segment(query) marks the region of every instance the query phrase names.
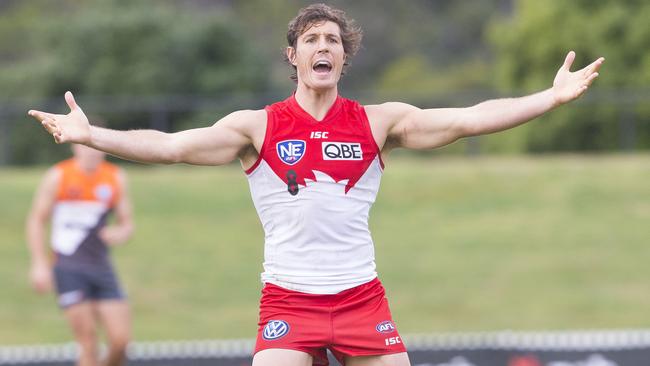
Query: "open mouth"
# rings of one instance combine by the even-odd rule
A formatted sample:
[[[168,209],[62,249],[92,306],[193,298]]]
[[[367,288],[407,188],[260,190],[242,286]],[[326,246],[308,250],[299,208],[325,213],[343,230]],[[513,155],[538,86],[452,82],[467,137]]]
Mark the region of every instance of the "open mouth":
[[[319,74],[324,74],[329,73],[332,69],[332,65],[329,61],[325,60],[319,60],[314,63],[312,67],[315,72]]]

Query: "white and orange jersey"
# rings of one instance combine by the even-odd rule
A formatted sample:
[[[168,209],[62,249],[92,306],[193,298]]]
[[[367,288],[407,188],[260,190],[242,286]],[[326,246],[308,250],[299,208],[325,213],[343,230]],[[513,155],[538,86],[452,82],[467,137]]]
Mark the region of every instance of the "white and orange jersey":
[[[379,149],[372,135],[364,108],[357,102],[339,97],[322,121],[317,121],[300,107],[293,96],[286,100],[266,107],[268,119],[265,138],[258,160],[247,172],[252,198],[265,232],[264,269],[262,281],[300,292],[319,294],[333,294],[369,282],[376,277],[373,243],[368,226],[369,211],[376,198],[383,170]]]
[[[114,165],[103,161],[93,173],[88,174],[81,170],[73,158],[59,163],[54,167],[60,171],[60,180],[52,217],[52,232],[51,241],[53,250],[56,254],[58,266],[78,268],[93,268],[110,266],[107,246],[98,236],[99,231],[106,223],[107,217],[119,200],[120,194],[120,186],[118,182],[118,168]]]

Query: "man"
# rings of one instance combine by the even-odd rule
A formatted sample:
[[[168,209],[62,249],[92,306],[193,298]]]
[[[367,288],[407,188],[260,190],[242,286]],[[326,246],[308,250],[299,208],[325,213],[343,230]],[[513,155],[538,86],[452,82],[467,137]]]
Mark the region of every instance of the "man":
[[[576,72],[568,71],[576,54],[570,52],[555,78],[552,88],[526,97],[488,101],[468,108],[438,109],[420,109],[404,103],[388,103],[364,106],[339,96],[337,86],[344,67],[360,46],[361,33],[342,11],[320,4],[303,8],[288,26],[286,57],[295,70],[296,90],[292,96],[263,110],[244,110],[232,113],[210,127],[169,134],[150,130],[116,131],[91,126],[69,91],[64,96],[71,110],[66,116],[31,110],[29,114],[41,122],[57,143],[73,142],[87,145],[130,160],[153,163],[185,163],[201,165],[221,165],[239,159],[248,177],[253,201],[265,231],[265,256],[258,336],[253,365],[327,365],[325,350],[329,349],[345,365],[410,365],[405,348],[392,320],[383,289],[375,271],[373,246],[368,227],[368,213],[377,193],[385,157],[395,148],[429,149],[443,146],[463,137],[496,132],[517,126],[583,94],[598,74],[603,58]]]
[[[124,364],[130,335],[130,315],[128,306],[110,260],[108,247],[123,243],[131,236],[133,229],[131,209],[124,173],[116,166],[104,161],[104,153],[83,145],[72,144],[73,158],[63,161],[48,170],[37,191],[27,221],[27,239],[31,257],[30,280],[36,291],[42,293],[49,291],[55,282],[59,303],[72,330],[80,350],[77,366],[99,366],[97,329],[100,323],[105,328],[109,347],[104,366],[118,366]],[[44,246],[46,227],[51,218],[51,241],[54,257],[53,267]],[[113,210],[116,214],[116,224],[106,226],[108,217]]]

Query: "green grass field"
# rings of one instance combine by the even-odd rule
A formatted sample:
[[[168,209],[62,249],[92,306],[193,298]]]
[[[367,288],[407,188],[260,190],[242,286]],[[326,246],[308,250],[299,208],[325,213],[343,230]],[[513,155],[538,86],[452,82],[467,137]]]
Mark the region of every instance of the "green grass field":
[[[388,162],[380,193],[371,215],[379,274],[386,287],[394,316],[402,333],[514,329],[527,330],[617,328],[650,328],[650,165],[650,155],[603,155],[524,158],[461,158],[395,159]],[[128,170],[136,215],[137,230],[133,240],[113,253],[134,307],[134,338],[141,341],[155,340],[254,337],[256,328],[263,244],[263,234],[251,201],[244,173],[236,166],[214,168],[129,166]],[[0,297],[0,345],[70,341],[70,335],[52,296],[38,296],[27,286],[28,257],[24,242],[24,220],[34,189],[44,169],[0,169]]]

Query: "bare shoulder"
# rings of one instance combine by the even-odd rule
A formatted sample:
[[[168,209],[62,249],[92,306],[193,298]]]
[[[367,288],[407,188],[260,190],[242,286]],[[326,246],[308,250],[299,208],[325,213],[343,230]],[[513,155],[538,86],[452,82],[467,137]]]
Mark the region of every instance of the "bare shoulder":
[[[123,186],[126,185],[127,181],[127,177],[126,173],[124,169],[120,167],[117,167],[116,173],[117,179],[119,184]]]
[[[366,113],[370,122],[372,125],[383,124],[390,126],[407,114],[416,110],[419,108],[409,104],[401,102],[387,102],[385,103],[365,106]]]
[[[262,110],[239,110],[231,113],[215,123],[215,124],[226,124],[233,127],[237,127],[245,129],[255,129],[265,127],[267,119],[267,114],[265,110],[261,109]]]
[[[42,179],[42,184],[50,186],[58,184],[60,180],[62,175],[62,171],[57,166],[53,166],[48,169],[44,175]]]
[[[43,212],[49,210],[55,199],[62,176],[62,171],[57,166],[53,166],[46,171],[37,189],[34,201],[34,208]]]
[[[242,110],[236,111],[228,115],[214,125],[225,124],[225,126],[231,128],[247,138],[255,148],[260,148],[265,136],[267,121],[267,112],[263,109],[260,110]]]
[[[384,152],[388,152],[392,147],[392,132],[398,122],[409,113],[419,108],[415,107],[406,103],[396,102],[388,102],[380,104],[363,106],[369,121],[373,136],[380,149]]]

